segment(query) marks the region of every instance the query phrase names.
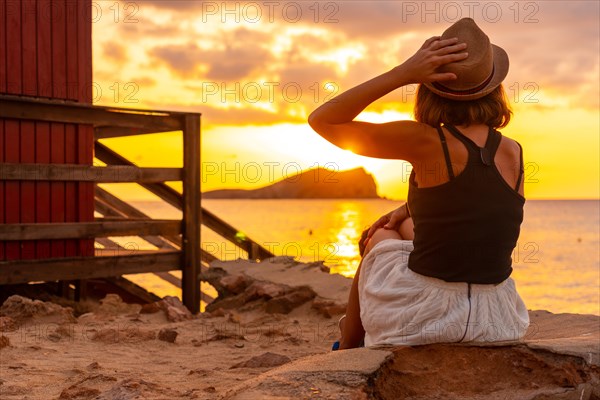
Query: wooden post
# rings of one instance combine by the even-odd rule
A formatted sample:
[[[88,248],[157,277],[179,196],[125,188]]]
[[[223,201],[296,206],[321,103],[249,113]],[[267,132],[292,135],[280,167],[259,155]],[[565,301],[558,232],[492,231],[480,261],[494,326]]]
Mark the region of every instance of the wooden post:
[[[201,245],[200,238],[201,216],[200,165],[200,115],[184,115],[183,140],[184,164],[183,191],[183,223],[182,246],[183,257],[182,276],[182,295],[183,303],[193,314],[200,311],[200,283],[199,274],[201,270]]]
[[[248,243],[248,248],[247,253],[248,251],[248,259],[251,260],[256,260],[260,258],[259,255],[259,247],[257,243],[252,241]]]
[[[75,285],[74,300],[78,302],[86,299],[87,295],[87,280],[81,279],[75,281]]]

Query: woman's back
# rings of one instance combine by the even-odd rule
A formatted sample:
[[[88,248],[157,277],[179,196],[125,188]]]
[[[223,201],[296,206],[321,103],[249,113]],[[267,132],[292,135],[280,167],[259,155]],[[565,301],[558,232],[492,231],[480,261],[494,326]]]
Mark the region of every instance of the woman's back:
[[[482,138],[477,130],[471,139],[452,126],[437,129],[443,159],[432,159],[422,165],[417,166],[410,178],[408,201],[414,224],[414,250],[411,254],[408,267],[415,272],[451,282],[466,282],[486,284],[500,283],[511,275],[511,254],[516,244],[523,216],[524,197],[515,189],[521,187],[522,175],[517,173],[516,183],[510,182],[512,175],[507,173],[508,167],[515,168],[514,161],[515,156],[517,171],[522,169],[520,150],[514,156],[509,149],[503,150],[508,154],[499,157],[503,164],[495,164],[502,139],[501,133],[486,127],[488,137]],[[448,143],[450,138],[458,142],[451,151]],[[427,186],[420,185],[418,175],[429,182]],[[500,173],[504,168],[507,178]]]
[[[417,163],[415,170],[418,186],[422,188],[436,186],[447,182],[449,175],[447,169],[442,145],[438,133],[435,132],[435,128],[431,128],[429,134],[432,138],[427,158]],[[520,158],[520,147],[517,142],[503,135],[493,162],[503,178],[510,187],[515,187],[521,171]],[[446,127],[442,127],[449,154],[454,175],[458,176],[466,167],[468,156],[467,146],[459,139],[450,133]],[[466,137],[479,147],[484,147],[488,137],[489,127],[482,124],[477,124],[466,127],[462,126],[455,127]],[[520,195],[524,197],[523,178],[517,191]]]

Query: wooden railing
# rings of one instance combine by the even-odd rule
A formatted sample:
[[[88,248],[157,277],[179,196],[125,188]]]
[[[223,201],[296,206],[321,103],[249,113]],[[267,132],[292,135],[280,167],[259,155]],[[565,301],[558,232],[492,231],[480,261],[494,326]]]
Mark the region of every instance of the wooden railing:
[[[95,210],[104,217],[92,222],[2,224],[0,231],[0,241],[14,241],[52,239],[94,239],[105,248],[124,249],[120,245],[107,237],[138,235],[158,249],[126,251],[131,254],[114,255],[98,252],[92,257],[75,257],[0,261],[0,285],[44,281],[82,280],[90,278],[110,278],[126,290],[131,286],[121,275],[152,272],[168,282],[181,288],[183,303],[193,312],[199,312],[200,300],[210,302],[212,298],[201,291],[199,273],[217,258],[201,248],[200,228],[201,223],[248,253],[248,258],[260,260],[274,255],[247,236],[241,238],[236,229],[209,211],[201,208],[200,187],[200,114],[166,111],[142,110],[84,105],[79,103],[14,96],[0,95],[0,118],[94,125],[94,157],[107,165],[102,167],[85,165],[0,163],[0,180],[35,181],[78,181],[95,183]],[[141,168],[97,140],[99,139],[174,131],[181,131],[183,136],[183,168]],[[154,219],[96,184],[101,183],[114,183],[135,182],[182,212],[182,220],[166,220]],[[164,183],[168,181],[182,181],[182,194]],[[182,270],[182,279],[177,278],[168,271]]]

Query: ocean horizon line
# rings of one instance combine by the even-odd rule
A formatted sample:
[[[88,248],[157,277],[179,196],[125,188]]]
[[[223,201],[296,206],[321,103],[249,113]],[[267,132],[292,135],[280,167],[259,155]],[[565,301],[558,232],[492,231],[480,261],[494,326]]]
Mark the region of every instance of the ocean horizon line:
[[[332,201],[357,200],[363,200],[367,201],[376,200],[387,200],[397,202],[403,202],[407,201],[406,199],[384,198],[386,197],[372,198],[318,198],[313,198],[221,198],[201,199],[211,201],[215,200],[219,201],[224,200],[250,200],[254,201],[267,200],[317,200],[321,201],[325,200]],[[600,197],[598,198],[526,198],[527,201],[600,201]],[[160,199],[142,198],[127,197],[123,200],[132,201],[145,201],[164,202]]]

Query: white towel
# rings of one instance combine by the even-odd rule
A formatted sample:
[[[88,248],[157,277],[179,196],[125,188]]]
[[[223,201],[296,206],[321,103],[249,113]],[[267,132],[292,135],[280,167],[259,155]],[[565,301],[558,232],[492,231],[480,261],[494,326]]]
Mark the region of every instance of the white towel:
[[[361,319],[366,332],[365,346],[385,345],[415,345],[432,343],[517,341],[524,337],[529,323],[529,316],[524,303],[516,290],[514,281],[510,278],[497,285],[471,284],[471,297],[469,303],[467,282],[448,282],[416,273],[408,268],[408,258],[413,248],[413,241],[388,239],[377,244],[363,260],[358,284]]]

